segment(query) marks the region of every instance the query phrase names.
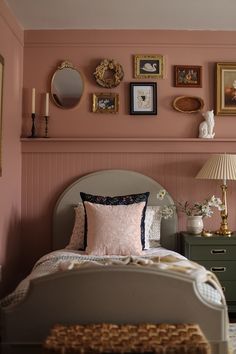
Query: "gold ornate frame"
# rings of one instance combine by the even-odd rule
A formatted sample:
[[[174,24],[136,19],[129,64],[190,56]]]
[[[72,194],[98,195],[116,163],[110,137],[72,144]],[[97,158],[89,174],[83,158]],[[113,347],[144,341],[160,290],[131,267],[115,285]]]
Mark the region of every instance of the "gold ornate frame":
[[[137,78],[150,78],[163,79],[164,77],[165,66],[164,59],[163,55],[135,55],[134,58],[134,77]]]
[[[236,115],[236,62],[220,62],[216,64],[216,108],[215,106],[216,115]]]
[[[70,62],[66,60],[62,62],[58,65],[56,70],[53,74],[51,80],[51,89],[50,91],[52,100],[56,106],[62,109],[71,109],[76,108],[79,104],[82,98],[84,91],[85,84],[84,79],[84,77],[79,69]],[[67,104],[63,104],[63,100],[62,102],[57,95],[57,89],[61,94],[62,90],[62,86],[59,91],[56,85],[54,88],[55,79],[58,74],[62,73],[63,70],[64,74],[64,83],[63,87],[65,87],[69,90],[71,90],[74,86],[75,88],[75,76],[73,82],[68,81],[68,75],[66,79],[65,73],[67,72],[74,73],[73,76],[76,72],[77,78],[76,76],[77,85],[79,85],[79,88],[78,95],[73,103],[68,105]],[[55,89],[56,86],[56,91]]]
[[[3,83],[4,65],[4,59],[0,54],[0,176],[2,176],[2,116],[3,108],[2,110],[3,104]]]
[[[96,113],[117,113],[119,109],[119,95],[115,93],[95,93],[97,94],[93,94],[93,104],[92,111]]]
[[[113,88],[119,85],[123,79],[124,75],[124,72],[122,67],[119,63],[112,59],[104,59],[96,68],[94,75],[96,81],[98,85],[103,87],[106,88]]]

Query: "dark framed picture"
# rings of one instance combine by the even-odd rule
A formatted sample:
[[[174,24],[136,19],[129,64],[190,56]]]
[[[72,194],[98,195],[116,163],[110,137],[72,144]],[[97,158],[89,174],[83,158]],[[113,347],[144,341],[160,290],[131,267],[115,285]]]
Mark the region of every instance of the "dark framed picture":
[[[221,63],[216,63],[216,105],[215,109],[216,111],[216,115],[236,115],[236,62],[225,62]]]
[[[174,66],[174,86],[177,87],[202,87],[202,68],[201,66],[183,65],[178,65]]]
[[[164,76],[164,57],[161,55],[135,55],[134,60],[134,77],[137,78],[155,78],[159,79],[160,78],[162,79]]]
[[[98,113],[117,113],[119,109],[119,95],[115,93],[95,93],[97,94],[93,94],[93,112]]]
[[[131,83],[130,84],[130,114],[133,115],[157,115],[157,84],[153,82],[151,83],[139,83],[135,82]]]

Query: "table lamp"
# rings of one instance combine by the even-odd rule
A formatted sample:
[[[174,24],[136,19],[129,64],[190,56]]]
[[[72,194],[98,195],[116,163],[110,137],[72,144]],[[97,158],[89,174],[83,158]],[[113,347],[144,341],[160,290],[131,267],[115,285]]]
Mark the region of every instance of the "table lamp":
[[[220,229],[215,234],[226,236],[230,236],[233,232],[228,229],[228,224],[227,219],[228,219],[227,196],[227,180],[236,180],[236,155],[226,154],[218,154],[216,155],[212,155],[206,162],[198,173],[196,178],[201,179],[214,179],[223,181],[221,186],[222,192],[222,202],[224,206],[224,210],[221,211],[221,216],[222,220],[221,222]]]

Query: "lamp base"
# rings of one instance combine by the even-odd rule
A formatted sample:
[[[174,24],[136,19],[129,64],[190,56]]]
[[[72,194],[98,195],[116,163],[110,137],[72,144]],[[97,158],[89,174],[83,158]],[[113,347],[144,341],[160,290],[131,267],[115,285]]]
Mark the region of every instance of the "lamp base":
[[[221,210],[221,217],[222,221],[221,222],[220,229],[215,232],[217,235],[222,236],[230,237],[232,233],[233,232],[228,229],[228,220],[227,222],[228,217],[227,198],[226,193],[227,195],[227,186],[225,181],[221,186],[222,192],[222,201],[225,209]]]
[[[215,231],[215,235],[216,234],[220,236],[224,236],[229,237],[232,235],[232,231],[231,231],[227,229],[227,230],[220,228],[219,230]]]

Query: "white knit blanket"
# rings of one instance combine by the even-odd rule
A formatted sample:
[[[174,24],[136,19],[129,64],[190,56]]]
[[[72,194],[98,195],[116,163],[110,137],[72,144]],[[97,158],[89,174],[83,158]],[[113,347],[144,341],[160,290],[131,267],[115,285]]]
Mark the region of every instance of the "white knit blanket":
[[[120,265],[130,265],[142,267],[152,267],[173,272],[177,272],[184,277],[188,276],[195,280],[198,284],[198,287],[201,294],[208,302],[220,304],[225,301],[221,288],[217,280],[212,273],[208,272],[204,267],[188,260],[184,257],[175,252],[163,249],[161,247],[151,251],[144,251],[141,257],[131,256],[89,256],[82,252],[65,250],[55,251],[44,256],[37,261],[30,274],[25,279],[20,282],[15,291],[3,299],[0,304],[3,307],[13,306],[20,302],[25,296],[29,287],[30,281],[35,278],[60,271],[69,271],[72,269],[79,269],[83,267],[113,266]]]

